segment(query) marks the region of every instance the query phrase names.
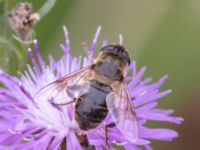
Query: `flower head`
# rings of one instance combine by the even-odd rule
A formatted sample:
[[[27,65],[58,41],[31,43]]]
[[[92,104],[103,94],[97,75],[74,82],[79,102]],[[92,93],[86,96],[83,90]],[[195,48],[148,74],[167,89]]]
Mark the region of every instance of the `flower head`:
[[[11,27],[16,33],[17,37],[14,36],[15,38],[23,43],[25,43],[29,41],[31,37],[31,33],[35,25],[40,19],[40,17],[38,13],[33,13],[32,4],[30,3],[24,2],[20,2],[22,3],[18,3],[15,8],[12,9],[9,15],[9,23]]]
[[[27,70],[22,73],[20,78],[11,76],[3,71],[0,72],[0,82],[5,86],[0,89],[0,149],[34,149],[45,150],[68,149],[72,150],[83,149],[80,145],[74,130],[75,123],[72,117],[74,107],[71,105],[67,105],[59,108],[48,101],[40,101],[34,98],[34,94],[44,86],[63,76],[90,64],[90,60],[93,56],[96,49],[96,42],[101,28],[98,28],[90,48],[90,54],[85,46],[84,50],[86,51],[86,57],[79,56],[77,57],[72,56],[70,52],[70,43],[68,37],[68,32],[64,26],[64,31],[66,40],[65,44],[60,45],[64,54],[58,61],[55,61],[52,56],[49,56],[49,64],[47,65],[43,60],[39,51],[39,47],[36,39],[34,42],[34,49],[37,57],[35,58],[31,49],[29,49],[30,58],[32,62],[32,65],[27,65]],[[159,88],[161,87],[167,78],[167,76],[165,76],[155,83],[151,83],[152,79],[150,77],[143,80],[142,77],[147,67],[144,67],[137,71],[136,66],[136,62],[132,60],[129,70],[131,75],[126,77],[129,89],[138,120],[139,138],[136,143],[131,143],[122,135],[117,127],[110,128],[108,134],[108,143],[112,144],[121,145],[126,149],[136,150],[140,149],[140,145],[142,145],[147,149],[151,149],[150,144],[150,139],[169,141],[178,136],[177,132],[170,129],[158,128],[149,128],[145,126],[146,121],[166,121],[172,123],[180,124],[183,120],[182,118],[170,116],[174,111],[171,109],[163,109],[157,108],[157,100],[169,94],[172,90],[167,90],[160,92]],[[105,124],[111,123],[112,119],[109,113],[107,117],[97,128],[87,131],[86,134],[90,144],[95,146],[95,149],[102,149],[105,145],[104,132]],[[107,45],[107,42],[103,40],[103,45]],[[120,44],[122,44],[122,39],[120,35]]]

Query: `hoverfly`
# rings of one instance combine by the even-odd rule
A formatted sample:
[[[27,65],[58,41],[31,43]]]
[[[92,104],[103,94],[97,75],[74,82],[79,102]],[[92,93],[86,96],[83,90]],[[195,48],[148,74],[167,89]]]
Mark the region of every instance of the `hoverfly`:
[[[130,64],[130,57],[127,51],[120,45],[111,44],[103,47],[100,51],[98,57],[94,60],[92,64],[80,70],[74,72],[70,74],[66,75],[44,87],[36,93],[36,97],[43,97],[53,102],[54,104],[63,105],[69,104],[74,102],[75,106],[74,111],[74,118],[77,123],[79,127],[82,131],[86,131],[97,127],[106,117],[109,112],[112,117],[113,121],[105,126],[105,140],[108,147],[108,128],[116,126],[127,139],[133,143],[137,141],[138,137],[138,130],[136,116],[133,108],[129,91],[125,82],[125,78],[127,73],[127,68]],[[80,135],[77,134],[80,143],[85,149],[91,146],[88,141],[86,134]]]
[[[8,16],[10,26],[11,26],[14,31],[16,31],[18,37],[20,37],[20,41],[21,40],[26,42],[28,40],[30,31],[31,33],[33,28],[36,23],[40,18],[38,13],[33,13],[32,10],[32,5],[29,3],[24,2],[26,3],[20,2],[22,3],[17,4],[15,8],[13,8]]]

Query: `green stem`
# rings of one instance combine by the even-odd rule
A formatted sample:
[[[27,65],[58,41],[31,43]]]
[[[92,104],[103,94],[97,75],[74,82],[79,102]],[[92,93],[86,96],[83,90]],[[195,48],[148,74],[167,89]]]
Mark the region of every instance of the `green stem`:
[[[4,44],[8,46],[9,47],[8,50],[12,50],[10,51],[14,52],[20,62],[23,58],[23,57],[19,50],[10,42],[5,38],[1,37],[0,38],[0,44]]]
[[[39,16],[40,14],[40,19],[41,19],[50,12],[53,7],[55,4],[57,0],[47,0],[47,2],[42,6],[38,12]]]

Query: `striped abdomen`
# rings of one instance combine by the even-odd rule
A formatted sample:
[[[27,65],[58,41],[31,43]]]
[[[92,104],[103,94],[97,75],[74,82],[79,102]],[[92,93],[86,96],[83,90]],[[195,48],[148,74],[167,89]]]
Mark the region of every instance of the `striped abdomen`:
[[[106,98],[107,94],[111,92],[111,91],[110,87],[102,84],[97,81],[90,81],[90,86],[91,84],[90,90],[84,95],[80,97],[76,103],[75,108],[75,118],[78,123],[80,128],[84,130],[86,130],[97,127],[105,118],[108,112],[108,110],[106,104]]]

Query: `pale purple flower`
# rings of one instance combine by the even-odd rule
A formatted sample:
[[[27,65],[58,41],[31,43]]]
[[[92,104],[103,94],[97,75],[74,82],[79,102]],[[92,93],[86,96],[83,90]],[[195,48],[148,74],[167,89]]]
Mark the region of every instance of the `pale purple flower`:
[[[86,66],[90,63],[89,58],[92,57],[96,49],[96,44],[100,29],[99,27],[97,31],[90,47],[91,51],[90,56],[87,52],[87,48],[85,46],[86,57],[80,56],[75,57],[70,54],[70,43],[68,37],[68,33],[65,27],[64,28],[66,43],[61,45],[63,56],[57,61],[55,61],[52,56],[49,56],[49,64],[46,64],[42,58],[40,53],[38,44],[36,40],[34,42],[34,48],[36,55],[34,58],[33,50],[29,49],[30,58],[32,62],[32,65],[27,65],[27,70],[20,74],[20,78],[15,77],[8,74],[3,71],[0,72],[0,82],[4,85],[0,90],[0,150],[56,150],[60,149],[77,150],[82,149],[73,130],[74,124],[72,121],[72,115],[73,109],[72,105],[67,105],[59,109],[47,101],[39,101],[33,98],[33,96],[39,89],[62,76]],[[164,83],[168,76],[165,76],[155,83],[151,83],[152,79],[151,77],[144,79],[142,77],[146,69],[146,67],[136,70],[136,61],[132,61],[129,70],[131,75],[126,78],[131,95],[133,104],[135,109],[138,120],[139,132],[139,140],[135,143],[130,143],[120,132],[116,127],[110,129],[108,135],[110,144],[122,145],[126,150],[140,150],[142,147],[149,150],[151,149],[150,144],[150,139],[166,141],[170,141],[178,136],[177,132],[171,129],[159,128],[149,128],[145,126],[146,121],[164,121],[179,124],[184,120],[182,118],[170,116],[174,111],[171,109],[163,109],[157,108],[158,100],[159,99],[171,93],[171,90],[160,91],[159,89]],[[88,131],[87,134],[90,144],[94,145],[97,150],[99,150],[105,147],[104,132],[104,125],[113,121],[109,115],[106,119],[98,128]],[[101,45],[106,45],[107,41],[103,41]],[[120,44],[122,43],[122,39],[120,35]],[[112,146],[111,149],[115,149]]]

